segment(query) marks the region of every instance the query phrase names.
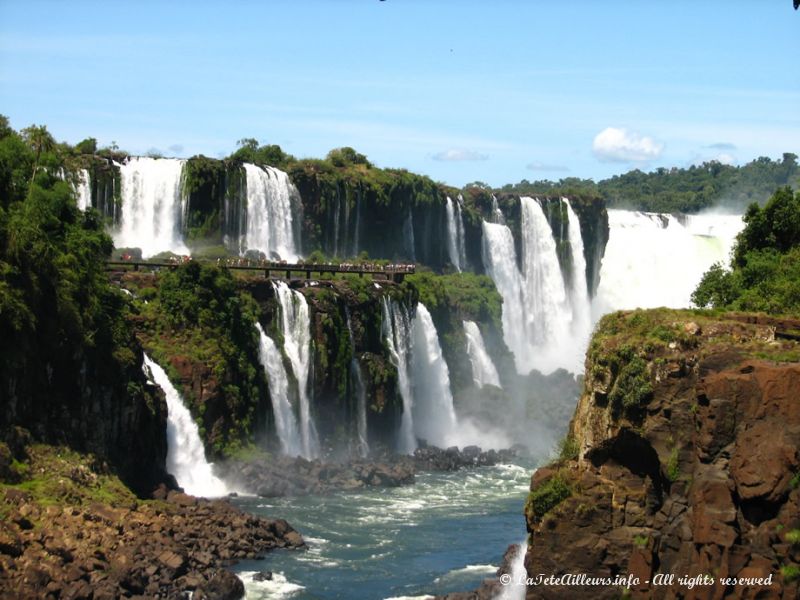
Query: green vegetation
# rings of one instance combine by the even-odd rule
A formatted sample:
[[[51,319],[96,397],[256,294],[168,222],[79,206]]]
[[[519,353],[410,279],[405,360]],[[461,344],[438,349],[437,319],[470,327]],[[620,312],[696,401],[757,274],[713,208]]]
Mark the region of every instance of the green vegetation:
[[[785,565],[780,567],[780,572],[786,583],[790,583],[796,580],[800,579],[800,568],[796,565]]]
[[[535,519],[540,520],[550,511],[563,501],[572,495],[572,487],[565,474],[559,471],[554,474],[536,487],[529,494],[527,500],[525,509],[526,515]]]
[[[800,309],[800,192],[793,193],[789,187],[777,189],[763,208],[753,203],[748,209],[744,218],[746,225],[738,237],[733,254],[733,266],[729,271],[717,263],[706,273],[692,296],[692,301],[700,307],[710,306],[719,309],[751,311],[761,311],[773,314],[797,314]]]
[[[572,435],[566,435],[559,443],[559,460],[562,461],[576,460],[579,456],[580,446],[579,444]]]
[[[648,173],[643,172],[637,169],[599,182],[572,177],[562,179],[558,182],[546,181],[531,182],[524,180],[517,184],[504,186],[500,191],[528,195],[552,196],[563,195],[575,197],[596,195],[604,198],[609,207],[624,208],[657,212],[681,212],[694,213],[713,206],[720,206],[739,211],[753,202],[761,202],[780,186],[800,186],[800,170],[795,153],[784,153],[780,161],[762,156],[740,167],[712,161],[686,168],[660,168]]]
[[[666,474],[669,481],[674,483],[678,478],[680,474],[679,461],[679,452],[677,446],[672,448],[666,467]]]
[[[191,261],[179,268],[159,274],[155,295],[145,287],[143,291],[152,300],[139,306],[142,316],[140,332],[144,345],[167,371],[176,387],[183,388],[184,395],[200,425],[217,456],[231,454],[252,443],[259,411],[260,398],[266,397],[263,376],[258,366],[258,346],[254,325],[257,320],[258,306],[248,294],[238,291],[233,277],[228,270]],[[178,373],[171,361],[176,358],[189,362],[188,372]],[[200,390],[210,387],[216,390],[207,399],[200,396]],[[202,382],[192,380],[196,376],[202,377]]]
[[[497,291],[493,281],[488,276],[469,273],[460,273],[439,275],[427,271],[416,273],[405,278],[404,285],[416,289],[419,299],[433,314],[443,309],[460,321],[466,319],[493,323],[497,327],[501,327],[502,307],[502,299]]]
[[[629,348],[625,348],[625,352],[620,355],[622,367],[617,376],[608,398],[612,408],[615,413],[625,412],[630,415],[635,413],[637,409],[644,405],[652,398],[653,390],[646,360],[639,356],[630,356]]]

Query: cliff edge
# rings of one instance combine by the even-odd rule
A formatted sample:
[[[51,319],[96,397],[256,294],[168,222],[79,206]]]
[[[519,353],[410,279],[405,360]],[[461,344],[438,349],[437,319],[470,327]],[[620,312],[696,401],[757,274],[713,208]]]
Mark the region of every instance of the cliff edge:
[[[558,461],[534,473],[525,512],[530,538],[525,563],[528,576],[527,598],[798,598],[800,566],[800,321],[755,316],[662,310],[620,312],[605,317],[598,326],[588,352],[584,388]],[[581,576],[609,579],[591,582]]]

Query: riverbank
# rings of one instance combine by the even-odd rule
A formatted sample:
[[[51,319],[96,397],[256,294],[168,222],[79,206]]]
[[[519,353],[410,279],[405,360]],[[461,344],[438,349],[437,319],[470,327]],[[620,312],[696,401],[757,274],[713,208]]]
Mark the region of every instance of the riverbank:
[[[0,443],[0,591],[0,598],[65,598],[170,597],[191,590],[194,598],[241,598],[244,590],[241,581],[226,568],[238,561],[262,557],[275,548],[300,549],[306,547],[303,538],[284,520],[249,515],[225,500],[207,500],[160,488],[157,500],[139,500],[105,466],[89,455],[82,455],[63,448],[36,444],[13,449]]]

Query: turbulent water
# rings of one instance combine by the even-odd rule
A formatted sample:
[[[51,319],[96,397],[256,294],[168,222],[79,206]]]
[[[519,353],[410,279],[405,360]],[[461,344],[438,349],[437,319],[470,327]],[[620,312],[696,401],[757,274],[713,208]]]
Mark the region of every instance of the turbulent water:
[[[309,309],[306,299],[302,294],[289,288],[285,282],[277,282],[273,284],[280,307],[281,330],[284,340],[284,350],[290,362],[297,382],[300,419],[301,454],[304,458],[312,459],[319,457],[319,442],[316,428],[311,411],[308,392],[311,363],[311,339]]]
[[[256,323],[256,327],[259,334],[259,358],[267,376],[268,383],[276,430],[282,453],[291,456],[298,456],[302,454],[302,444],[298,424],[290,402],[290,391],[288,379],[281,354],[273,340],[266,335],[260,323]]]
[[[678,218],[668,215],[617,210],[609,210],[610,237],[602,262],[598,291],[593,304],[595,317],[617,309],[690,306],[692,293],[706,270],[716,262],[727,263],[736,235],[744,225],[739,215],[695,215]]]
[[[524,536],[525,524],[521,513],[534,464],[526,463],[517,465],[501,465],[451,473],[420,473],[414,486],[366,490],[358,493],[338,493],[327,496],[273,499],[242,498],[237,501],[242,508],[260,515],[285,518],[303,534],[309,546],[306,552],[273,552],[260,561],[246,561],[235,567],[246,586],[248,599],[343,600],[373,600],[470,590],[477,587],[483,579],[492,575],[508,545]],[[254,582],[253,572],[265,570],[274,573],[273,581]]]
[[[182,233],[183,216],[185,212],[185,199],[181,192],[181,178],[185,160],[132,157],[119,166],[121,183],[121,214],[119,228],[113,233],[115,247],[139,247],[145,258],[167,251],[182,255],[188,254],[189,250],[184,243]]]
[[[463,325],[467,341],[467,352],[471,363],[473,380],[476,386],[480,388],[487,384],[492,385],[497,387],[501,387],[497,370],[490,356],[486,350],[482,336],[477,324],[473,321],[464,321]]]
[[[167,471],[174,476],[180,486],[189,494],[208,497],[223,496],[229,493],[226,485],[214,475],[211,465],[207,461],[197,425],[177,390],[172,384],[163,369],[145,354],[143,369],[148,377],[163,390],[166,397],[168,413],[167,432]]]
[[[271,167],[261,167],[251,164],[245,164],[247,195],[246,221],[244,235],[240,241],[240,253],[250,250],[256,250],[264,253],[267,258],[276,258],[294,262],[298,257],[297,242],[295,238],[295,231],[293,199],[297,197],[297,192],[286,173]]]

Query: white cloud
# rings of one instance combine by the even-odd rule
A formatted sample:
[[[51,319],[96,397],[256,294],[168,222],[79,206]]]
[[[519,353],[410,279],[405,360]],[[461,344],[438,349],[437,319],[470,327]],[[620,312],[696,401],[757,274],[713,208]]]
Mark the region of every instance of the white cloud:
[[[465,149],[451,149],[434,154],[432,157],[434,160],[441,161],[482,161],[488,159],[488,155],[482,154],[476,151]]]
[[[593,145],[593,152],[598,159],[603,162],[639,162],[653,160],[659,158],[664,148],[664,144],[650,137],[622,128],[607,127],[594,138]]]
[[[171,152],[176,155],[180,155],[184,150],[184,146],[181,144],[173,144],[167,147],[167,149]]]
[[[562,165],[558,165],[548,164],[536,161],[535,161],[526,165],[527,169],[534,171],[557,172],[568,172],[570,171],[569,167]]]

